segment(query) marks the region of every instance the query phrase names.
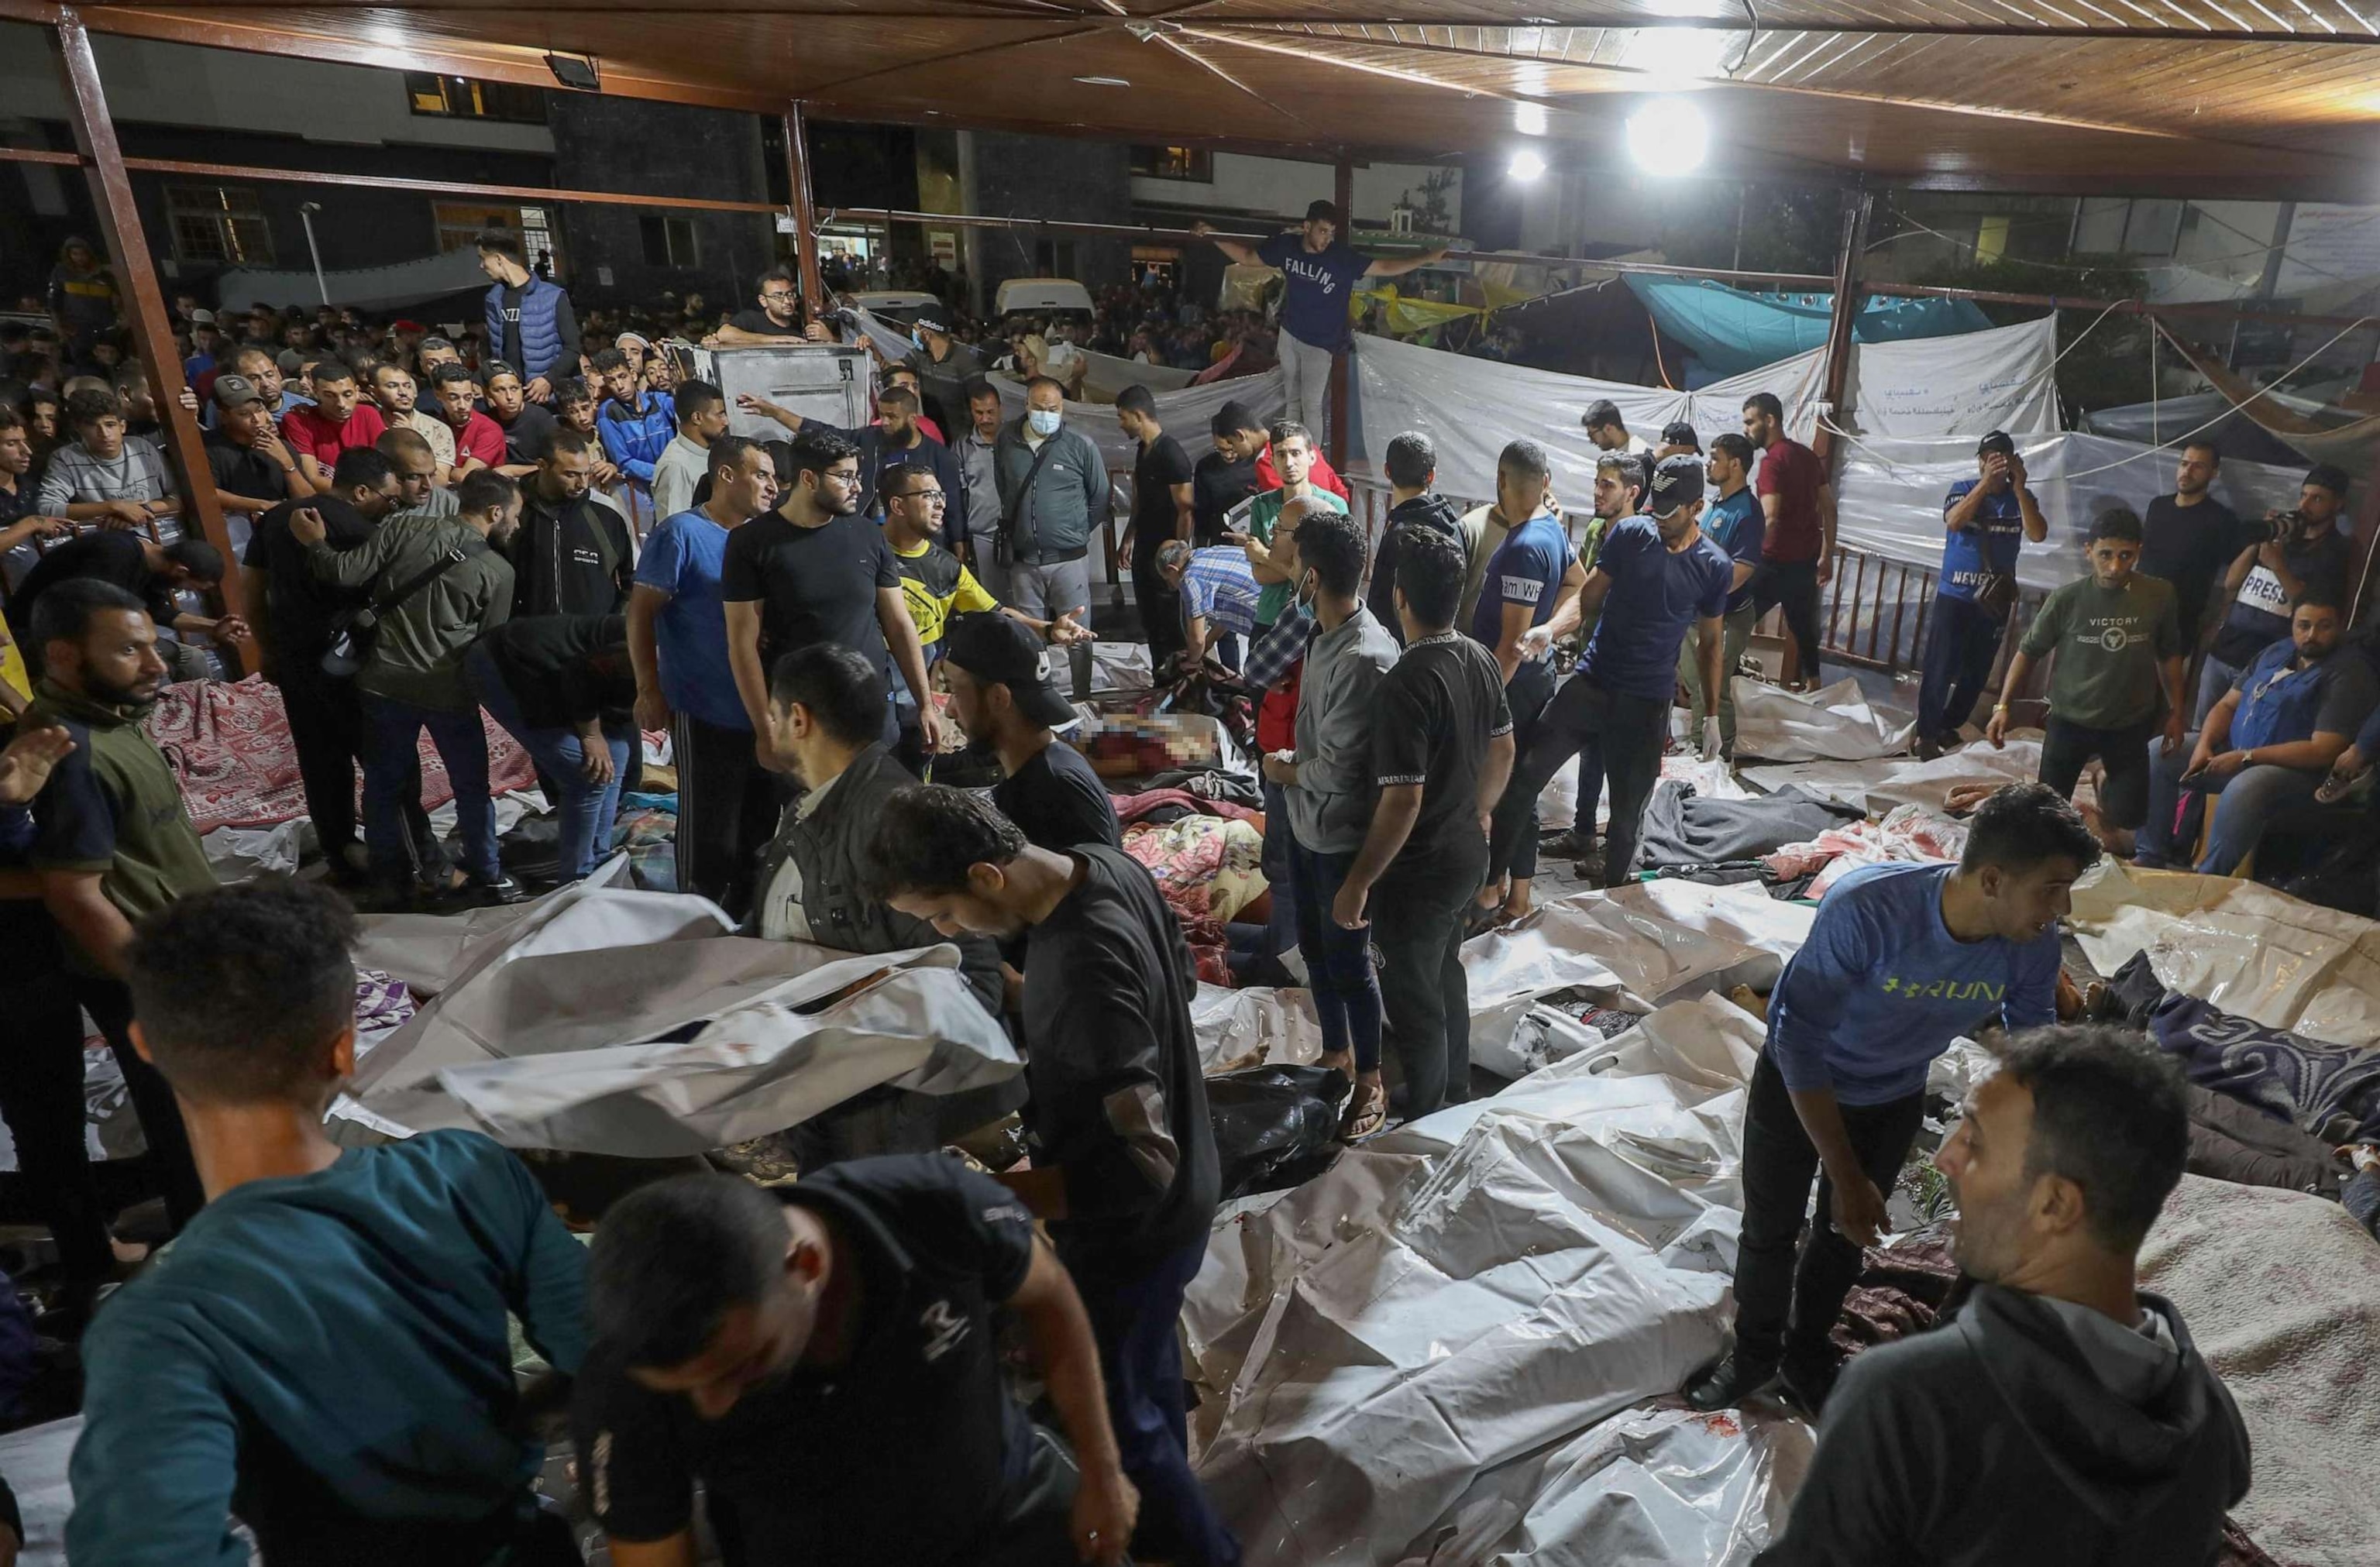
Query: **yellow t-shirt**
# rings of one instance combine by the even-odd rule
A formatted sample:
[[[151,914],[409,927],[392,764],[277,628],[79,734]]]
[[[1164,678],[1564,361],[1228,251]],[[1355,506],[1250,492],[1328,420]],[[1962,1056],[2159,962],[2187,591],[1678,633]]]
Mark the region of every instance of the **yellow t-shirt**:
[[[893,550],[905,601],[929,660],[936,655],[949,618],[953,613],[997,610],[1001,606],[953,553],[929,541],[922,541],[911,551]]]

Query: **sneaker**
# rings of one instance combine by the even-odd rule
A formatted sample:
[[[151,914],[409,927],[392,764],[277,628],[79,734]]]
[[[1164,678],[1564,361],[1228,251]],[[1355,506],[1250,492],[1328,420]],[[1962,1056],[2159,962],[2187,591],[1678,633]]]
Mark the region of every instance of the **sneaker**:
[[[1572,871],[1574,877],[1594,886],[1599,887],[1603,885],[1606,872],[1607,861],[1606,852],[1598,848],[1573,863]]]
[[[1913,755],[1921,761],[1929,761],[1938,759],[1945,749],[1937,738],[1931,736],[1918,738],[1914,745]]]
[[[478,906],[516,905],[530,896],[527,888],[508,874],[500,873],[492,881],[469,875],[452,893],[456,901]]]
[[[1835,1368],[1814,1362],[1789,1361],[1779,1369],[1779,1379],[1782,1394],[1815,1421],[1822,1415],[1825,1403],[1831,1393],[1838,1373]]]
[[[1592,849],[1595,840],[1594,833],[1590,831],[1583,832],[1574,827],[1552,838],[1541,841],[1538,851],[1541,857],[1555,858],[1583,855]]]
[[[1696,1374],[1685,1386],[1682,1396],[1689,1407],[1700,1412],[1741,1406],[1744,1402],[1773,1388],[1780,1379],[1777,1368],[1741,1365],[1732,1353]]]

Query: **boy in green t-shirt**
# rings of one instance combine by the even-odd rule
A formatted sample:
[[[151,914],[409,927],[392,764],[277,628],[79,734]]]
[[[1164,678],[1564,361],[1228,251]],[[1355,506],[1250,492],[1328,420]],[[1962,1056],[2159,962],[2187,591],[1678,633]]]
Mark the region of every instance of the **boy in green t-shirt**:
[[[2183,652],[2174,589],[2167,581],[2135,573],[2143,538],[2140,518],[2127,509],[2113,508],[2095,519],[2088,541],[2093,575],[2063,586],[2050,594],[2014,654],[1985,735],[1997,747],[2004,747],[2010,697],[2022,690],[2033,662],[2056,650],[2039,779],[2070,797],[2082,769],[2095,756],[2106,767],[2098,805],[2107,829],[2135,830],[2146,820],[2149,746],[2159,728],[2159,698],[2163,698],[2163,731],[2169,747],[2180,747],[2187,711],[2181,697]]]

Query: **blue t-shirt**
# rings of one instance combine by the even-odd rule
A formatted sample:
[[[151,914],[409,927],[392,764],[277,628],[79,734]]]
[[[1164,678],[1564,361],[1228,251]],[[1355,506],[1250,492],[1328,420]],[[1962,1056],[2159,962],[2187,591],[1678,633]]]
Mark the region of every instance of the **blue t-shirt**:
[[[1757,566],[1761,561],[1767,523],[1755,492],[1748,484],[1731,496],[1714,501],[1706,510],[1701,525],[1703,529],[1734,562]],[[1730,614],[1750,606],[1753,590],[1749,578],[1743,587],[1730,594],[1725,608]]]
[[[2013,574],[2022,539],[2023,520],[2014,488],[1987,496],[1977,516],[1963,528],[1947,531],[1938,586],[1940,596],[1973,600],[1983,576]],[[1944,504],[1945,516],[1978,485],[1978,479],[1965,479],[1953,483]]]
[[[1487,563],[1474,615],[1472,638],[1492,651],[1500,641],[1506,605],[1531,605],[1530,627],[1544,624],[1553,614],[1560,585],[1576,555],[1560,518],[1542,513],[1508,534]]]
[[[662,520],[648,538],[636,566],[635,582],[671,596],[655,617],[662,693],[670,707],[713,726],[749,732],[751,724],[737,690],[729,654],[721,589],[722,564],[730,531],[700,510],[690,510]]]
[[[1277,234],[1257,248],[1258,260],[1283,272],[1285,285],[1280,325],[1305,345],[1334,351],[1344,346],[1349,333],[1351,291],[1371,265],[1369,259],[1340,241],[1321,252],[1307,252],[1298,233]]]
[[[1653,519],[1636,516],[1613,524],[1604,538],[1595,568],[1610,576],[1611,584],[1579,667],[1581,674],[1609,692],[1667,702],[1676,690],[1679,651],[1694,622],[1723,614],[1732,577],[1732,560],[1714,541],[1702,537],[1685,551],[1672,552],[1663,542]]]
[[[1930,1064],[1957,1038],[1997,1022],[2012,1030],[2053,1024],[2060,947],[2056,925],[2023,944],[1995,938],[1971,942],[1953,939],[1941,917],[1941,894],[1952,866],[1886,864],[1861,868],[1845,875],[1824,897],[1808,940],[1785,967],[1771,1006],[1767,1048],[1791,1090],[1832,1089],[1842,1105],[1876,1105],[1921,1091]]]
[[[522,1428],[507,1314],[556,1370],[575,1376],[586,1355],[586,1251],[560,1223],[527,1167],[482,1134],[445,1129],[390,1146],[348,1150],[316,1174],[247,1182],[210,1202],[150,1269],[112,1298],[85,1338],[84,1427],[69,1466],[75,1504],[66,1540],[72,1560],[128,1567],[245,1567],[250,1552],[227,1524],[237,1484],[243,1517],[294,1561],[335,1561],[341,1540],[419,1546],[419,1561],[463,1561],[439,1529],[462,1530],[524,1499],[545,1449]]]

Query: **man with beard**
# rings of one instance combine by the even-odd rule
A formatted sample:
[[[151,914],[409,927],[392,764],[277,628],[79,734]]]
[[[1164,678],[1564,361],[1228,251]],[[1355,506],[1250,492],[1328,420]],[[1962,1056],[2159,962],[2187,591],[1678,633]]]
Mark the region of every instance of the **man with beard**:
[[[2137,1288],[2137,1250],[2185,1169],[2191,1131],[2180,1073],[2136,1033],[2052,1026],[2009,1041],[1995,1073],[1977,1085],[1935,1161],[1959,1204],[1956,1257],[1963,1275],[1937,1329],[1860,1354],[1844,1372],[1783,1536],[1756,1560],[1761,1567],[1902,1567],[1910,1563],[2024,1561],[2041,1567],[2152,1567],[2214,1561],[2226,1511],[2246,1495],[2252,1476],[2248,1433],[2230,1394],[2196,1350],[2174,1304]]]
[[[73,999],[99,1026],[124,1075],[148,1146],[150,1166],[176,1232],[197,1213],[205,1199],[172,1090],[133,1045],[127,961],[135,922],[186,895],[212,889],[217,881],[188,817],[176,774],[141,723],[167,678],[154,623],[140,598],[107,581],[76,578],[45,592],[31,619],[30,637],[43,651],[43,673],[20,727],[25,732],[63,726],[73,744],[34,803],[37,835],[27,860],[39,881],[41,899],[62,939],[63,963]]]
[[[1180,604],[1177,597],[1164,583],[1155,563],[1158,551],[1168,540],[1190,541],[1193,533],[1193,468],[1180,443],[1162,430],[1152,393],[1146,386],[1133,385],[1118,394],[1116,405],[1119,426],[1136,443],[1132,516],[1121,552],[1130,563],[1135,601],[1149,647],[1152,667],[1161,667],[1182,646]]]
[[[1436,455],[1434,443],[1421,431],[1406,431],[1391,439],[1386,450],[1384,467],[1390,488],[1390,507],[1372,563],[1368,606],[1372,618],[1402,646],[1402,627],[1394,604],[1398,564],[1405,533],[1411,529],[1427,529],[1459,542],[1463,539],[1461,515],[1451,502],[1434,491]]]
[[[515,614],[607,614],[624,612],[633,576],[634,551],[626,519],[613,504],[594,491],[597,448],[594,440],[565,427],[549,440],[536,475],[522,487],[521,524],[505,552],[516,579]]]
[[[385,897],[401,898],[410,891],[414,852],[404,820],[406,791],[419,788],[418,744],[426,727],[446,768],[456,805],[465,863],[442,891],[474,890],[493,903],[517,902],[523,892],[499,866],[485,735],[478,705],[465,673],[465,657],[481,635],[511,617],[515,598],[514,571],[499,551],[518,527],[522,499],[516,482],[482,469],[457,486],[458,513],[454,518],[378,529],[362,545],[341,553],[330,547],[323,519],[300,508],[289,523],[319,580],[353,589],[373,583],[379,621],[369,655],[357,679],[365,727],[365,834],[371,874]]]
[[[2239,516],[2209,492],[2220,468],[2220,450],[2210,437],[2186,441],[2176,467],[2174,493],[2151,499],[2142,517],[2143,536],[2137,571],[2170,583],[2174,588],[2184,645],[2194,648],[2202,630],[2213,587],[2244,546]]]
[[[418,385],[413,376],[399,364],[382,363],[371,370],[370,394],[387,429],[409,429],[428,442],[438,465],[439,482],[450,482],[456,461],[455,433],[445,419],[417,407]]]

